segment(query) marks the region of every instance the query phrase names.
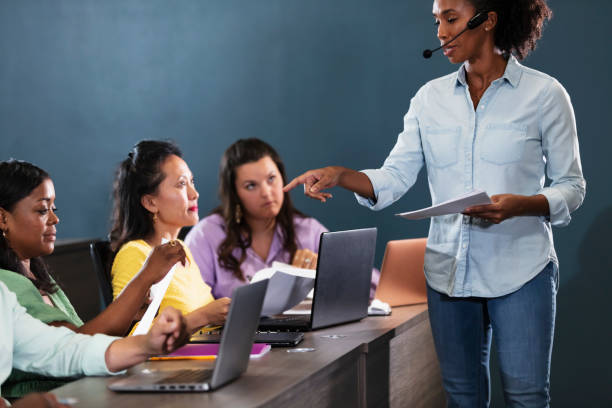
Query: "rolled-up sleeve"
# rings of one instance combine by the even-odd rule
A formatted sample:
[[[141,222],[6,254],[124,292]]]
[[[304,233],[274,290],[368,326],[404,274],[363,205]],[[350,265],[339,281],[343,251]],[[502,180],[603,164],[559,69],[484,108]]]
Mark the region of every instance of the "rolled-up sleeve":
[[[381,210],[392,204],[400,198],[413,186],[424,163],[422,146],[418,120],[418,113],[421,107],[420,97],[422,89],[412,99],[408,113],[404,117],[404,129],[399,135],[395,145],[381,168],[362,170],[371,181],[376,199],[372,200],[359,195],[355,194],[358,203],[373,210]]]
[[[551,224],[555,226],[567,226],[571,219],[570,213],[577,209],[583,202],[586,190],[586,182],[583,176],[580,158],[575,117],[569,96],[560,83],[554,80],[544,94],[542,103],[540,105],[540,129],[543,151],[546,158],[546,173],[552,184],[538,191],[548,199]]]

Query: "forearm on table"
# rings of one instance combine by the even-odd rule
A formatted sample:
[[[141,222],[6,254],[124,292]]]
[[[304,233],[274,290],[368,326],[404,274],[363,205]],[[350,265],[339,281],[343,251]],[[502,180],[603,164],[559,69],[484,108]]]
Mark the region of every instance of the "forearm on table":
[[[210,323],[210,320],[207,315],[203,308],[199,308],[185,315],[184,315],[186,326],[186,331],[191,334],[195,333],[196,331]]]
[[[137,336],[130,336],[116,340],[106,349],[105,356],[105,361],[108,369],[112,372],[121,371],[146,360],[151,355],[148,350],[146,336],[144,335]]]

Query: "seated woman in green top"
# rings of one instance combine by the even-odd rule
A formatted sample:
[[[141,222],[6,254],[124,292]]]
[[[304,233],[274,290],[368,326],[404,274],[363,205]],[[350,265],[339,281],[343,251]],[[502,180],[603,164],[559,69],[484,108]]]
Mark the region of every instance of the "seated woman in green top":
[[[104,311],[92,320],[83,324],[64,293],[55,282],[40,257],[53,252],[56,234],[56,224],[60,221],[56,215],[54,186],[48,174],[43,170],[27,162],[10,160],[0,163],[0,280],[17,295],[17,299],[30,315],[52,326],[65,326],[76,332],[87,334],[99,333],[117,336],[125,335],[133,319],[145,302],[150,286],[163,278],[173,265],[178,262],[185,263],[186,255],[183,246],[167,244],[156,247],[140,271],[114,302]],[[14,371],[3,385],[1,394],[6,397],[19,397],[29,392],[48,390],[59,385],[56,380],[42,377],[35,377],[31,374]],[[218,309],[214,321],[223,321],[227,309]]]

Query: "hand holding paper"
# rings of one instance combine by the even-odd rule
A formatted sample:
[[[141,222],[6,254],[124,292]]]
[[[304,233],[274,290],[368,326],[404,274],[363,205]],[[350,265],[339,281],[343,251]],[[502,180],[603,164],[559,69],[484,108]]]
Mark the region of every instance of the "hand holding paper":
[[[460,213],[471,206],[486,204],[490,204],[491,200],[487,194],[487,193],[481,190],[476,190],[469,193],[433,206],[419,210],[397,214],[396,215],[403,218],[416,220],[436,216]]]
[[[491,196],[491,204],[477,205],[471,206],[463,211],[464,214],[482,219],[492,223],[498,224],[509,218],[520,216],[548,216],[550,212],[549,204],[547,198],[542,194],[538,194],[530,196],[514,194],[498,194]]]

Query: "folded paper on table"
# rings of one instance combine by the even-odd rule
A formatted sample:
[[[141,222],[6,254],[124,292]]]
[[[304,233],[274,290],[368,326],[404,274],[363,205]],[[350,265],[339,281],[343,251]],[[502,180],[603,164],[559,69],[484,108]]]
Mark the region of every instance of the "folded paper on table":
[[[466,194],[430,207],[414,211],[395,214],[398,216],[408,219],[416,220],[436,216],[460,213],[464,211],[467,207],[478,205],[491,204],[490,198],[486,192],[481,190],[476,190]]]
[[[269,279],[268,286],[261,313],[262,316],[268,316],[282,313],[287,310],[292,308],[304,300],[314,287],[315,270],[297,268],[284,264],[278,262],[274,262],[271,268],[266,268],[259,271],[252,278],[251,283],[265,279]]]
[[[152,357],[149,360],[183,360],[187,359],[194,360],[215,360],[219,352],[220,344],[218,343],[213,343],[211,344],[188,344],[180,348],[169,354]],[[270,344],[259,343],[255,343],[252,347],[250,355],[250,358],[259,358],[267,353],[271,348]]]
[[[390,305],[387,303],[375,298],[371,303],[368,308],[368,316],[385,316],[390,315],[392,311]]]

